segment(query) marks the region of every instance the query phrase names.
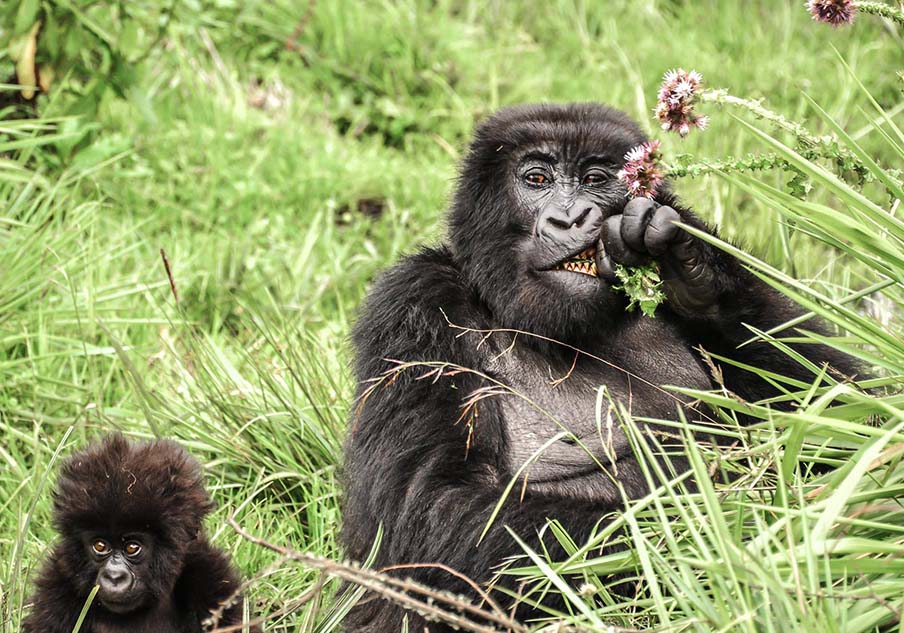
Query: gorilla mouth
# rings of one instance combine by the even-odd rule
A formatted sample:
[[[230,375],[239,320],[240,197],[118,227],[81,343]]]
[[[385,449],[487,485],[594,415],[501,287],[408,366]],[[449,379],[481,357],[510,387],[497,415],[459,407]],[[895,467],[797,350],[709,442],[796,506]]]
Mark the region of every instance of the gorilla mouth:
[[[558,263],[552,270],[562,270],[598,277],[598,272],[595,259],[596,253],[596,246],[590,246],[579,253],[569,258]]]
[[[125,614],[137,608],[130,596],[122,597],[111,597],[100,597],[99,602],[109,611],[118,614]]]

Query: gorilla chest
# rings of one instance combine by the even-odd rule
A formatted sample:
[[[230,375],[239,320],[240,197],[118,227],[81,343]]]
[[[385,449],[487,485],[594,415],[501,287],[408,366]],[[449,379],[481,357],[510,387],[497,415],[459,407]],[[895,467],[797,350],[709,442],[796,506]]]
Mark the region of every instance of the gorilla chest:
[[[491,371],[506,388],[506,393],[500,396],[500,407],[508,440],[510,461],[513,468],[533,458],[532,479],[541,479],[548,470],[551,477],[563,468],[568,471],[593,461],[588,455],[622,456],[631,452],[630,444],[618,421],[620,409],[634,417],[678,420],[678,408],[684,408],[691,420],[696,413],[687,410],[690,400],[662,387],[666,385],[703,389],[711,388],[708,375],[694,352],[668,327],[658,324],[640,324],[641,332],[629,331],[611,341],[611,346],[591,352],[598,360],[582,354],[572,365],[553,360],[526,346],[515,345],[491,359]],[[635,343],[640,340],[647,341],[642,346]]]
[[[187,608],[183,608],[185,612],[180,614],[170,600],[161,600],[157,605],[148,611],[141,611],[136,615],[106,615],[97,619],[89,630],[93,633],[193,633],[202,629],[200,623],[191,610]]]

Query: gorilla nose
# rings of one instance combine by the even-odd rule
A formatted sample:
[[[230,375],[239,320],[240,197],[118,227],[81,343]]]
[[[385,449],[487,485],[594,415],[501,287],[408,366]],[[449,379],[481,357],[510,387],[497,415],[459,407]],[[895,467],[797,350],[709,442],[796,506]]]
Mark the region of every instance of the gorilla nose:
[[[602,210],[597,205],[576,204],[567,209],[554,205],[550,205],[543,210],[538,218],[537,231],[540,236],[564,247],[580,247],[599,238],[603,220]]]
[[[106,569],[101,572],[99,580],[99,584],[107,591],[121,591],[128,588],[128,582],[131,576],[126,570],[118,568]]]

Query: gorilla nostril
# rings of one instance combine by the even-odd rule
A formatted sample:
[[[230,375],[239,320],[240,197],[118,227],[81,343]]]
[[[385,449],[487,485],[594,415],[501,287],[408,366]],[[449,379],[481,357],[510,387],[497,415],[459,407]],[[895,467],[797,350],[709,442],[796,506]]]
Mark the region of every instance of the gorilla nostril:
[[[570,228],[571,225],[568,222],[552,217],[547,218],[547,222],[555,228],[563,230]]]
[[[583,225],[587,218],[590,214],[593,208],[589,207],[583,210],[577,218],[573,221],[573,225],[579,227]]]

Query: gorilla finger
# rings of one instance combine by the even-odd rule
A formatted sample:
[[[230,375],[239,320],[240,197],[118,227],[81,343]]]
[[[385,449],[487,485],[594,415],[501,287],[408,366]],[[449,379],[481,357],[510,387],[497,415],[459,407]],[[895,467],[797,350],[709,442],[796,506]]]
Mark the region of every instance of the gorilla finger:
[[[683,232],[681,228],[674,223],[681,220],[680,215],[672,207],[662,206],[656,210],[648,224],[643,240],[645,249],[654,257],[662,255],[668,248]]]
[[[623,219],[621,223],[621,236],[630,248],[636,251],[645,252],[644,235],[648,224],[658,205],[650,199],[641,197],[635,198],[628,202],[623,211]]]
[[[608,217],[603,225],[602,238],[603,245],[607,255],[611,258],[612,262],[622,264],[626,266],[638,266],[643,264],[647,261],[647,257],[642,253],[632,250],[624,241],[621,234],[621,224],[623,217],[622,215]]]
[[[595,259],[597,270],[597,276],[602,279],[608,282],[615,282],[617,279],[614,269],[614,265],[608,253],[602,248],[598,247]]]

